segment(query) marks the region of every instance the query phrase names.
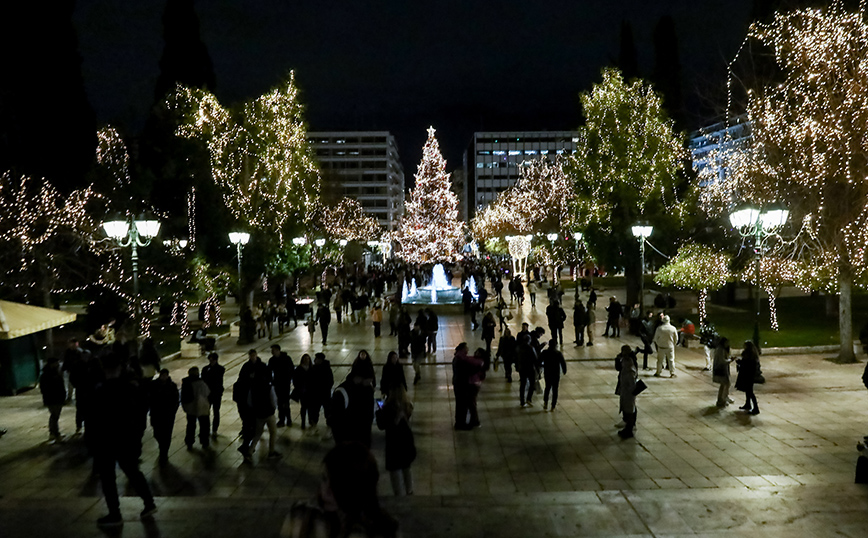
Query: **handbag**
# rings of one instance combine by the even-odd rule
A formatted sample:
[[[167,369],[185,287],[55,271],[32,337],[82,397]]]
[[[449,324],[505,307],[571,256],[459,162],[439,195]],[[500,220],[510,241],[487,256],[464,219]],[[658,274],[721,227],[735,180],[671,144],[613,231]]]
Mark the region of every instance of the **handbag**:
[[[646,389],[647,389],[647,385],[642,379],[638,379],[634,389],[632,393],[635,397],[641,393]]]

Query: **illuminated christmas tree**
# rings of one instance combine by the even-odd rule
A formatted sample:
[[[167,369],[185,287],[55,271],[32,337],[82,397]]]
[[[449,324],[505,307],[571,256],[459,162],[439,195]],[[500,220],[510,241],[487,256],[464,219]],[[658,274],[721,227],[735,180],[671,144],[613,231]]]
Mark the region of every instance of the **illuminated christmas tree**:
[[[458,218],[458,198],[451,189],[450,174],[445,172],[446,162],[440,151],[438,142],[434,135],[435,129],[431,126],[428,130],[428,139],[423,149],[423,157],[418,167],[415,177],[416,185],[410,194],[410,199],[405,206],[405,214],[402,220],[398,238],[402,248],[401,255],[404,259],[412,263],[444,261],[454,259],[463,239],[463,223]]]

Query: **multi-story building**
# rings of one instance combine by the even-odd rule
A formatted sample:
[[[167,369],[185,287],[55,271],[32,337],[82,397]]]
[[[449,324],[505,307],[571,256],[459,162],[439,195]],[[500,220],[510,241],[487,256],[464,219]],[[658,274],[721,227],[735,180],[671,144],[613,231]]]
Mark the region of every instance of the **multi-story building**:
[[[576,149],[576,133],[571,131],[528,131],[526,132],[479,132],[475,133],[464,155],[464,166],[466,186],[465,196],[468,218],[473,218],[477,212],[483,209],[496,198],[499,193],[514,185],[519,176],[519,170],[523,162],[538,159],[542,156],[574,153]]]
[[[724,181],[728,173],[726,160],[731,153],[742,150],[749,143],[751,135],[751,125],[745,114],[734,118],[727,122],[720,122],[700,129],[689,136],[688,147],[691,153],[693,166],[699,177],[701,187],[714,182]]]
[[[320,167],[323,178],[323,196],[327,202],[333,202],[343,197],[357,199],[366,212],[377,218],[380,225],[387,230],[395,230],[403,213],[404,193],[404,173],[394,136],[386,131],[336,131],[332,132],[308,132],[308,138]]]

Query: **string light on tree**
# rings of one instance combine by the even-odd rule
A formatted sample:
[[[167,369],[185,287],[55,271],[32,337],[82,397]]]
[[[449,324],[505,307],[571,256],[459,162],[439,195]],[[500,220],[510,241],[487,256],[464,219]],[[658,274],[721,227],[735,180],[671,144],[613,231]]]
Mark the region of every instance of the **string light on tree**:
[[[451,189],[450,174],[445,172],[446,162],[440,151],[438,142],[434,135],[435,129],[431,126],[428,130],[428,138],[423,149],[423,156],[415,176],[416,183],[405,206],[405,212],[400,225],[398,240],[401,245],[401,257],[411,263],[445,261],[454,259],[463,241],[463,232],[464,224],[458,218],[458,198]]]

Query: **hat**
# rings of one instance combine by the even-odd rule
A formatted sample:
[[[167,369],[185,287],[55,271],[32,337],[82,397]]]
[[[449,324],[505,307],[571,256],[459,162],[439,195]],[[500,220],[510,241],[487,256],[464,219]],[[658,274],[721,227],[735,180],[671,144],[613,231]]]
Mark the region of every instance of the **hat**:
[[[662,317],[662,321],[665,325],[666,324],[670,323],[670,318],[667,314]]]

